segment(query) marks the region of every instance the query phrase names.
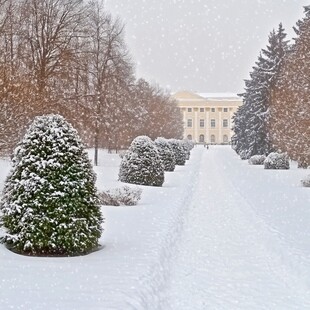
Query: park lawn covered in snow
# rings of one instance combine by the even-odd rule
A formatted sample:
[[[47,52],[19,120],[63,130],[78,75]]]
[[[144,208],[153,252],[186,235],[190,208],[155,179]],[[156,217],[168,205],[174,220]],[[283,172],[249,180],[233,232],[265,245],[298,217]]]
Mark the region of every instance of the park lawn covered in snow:
[[[310,189],[300,186],[300,180],[309,174],[309,170],[297,169],[295,164],[288,170],[264,170],[262,166],[252,166],[242,160],[227,146],[211,146],[209,150],[199,146],[192,150],[191,159],[183,166],[177,166],[174,172],[166,172],[163,187],[140,186],[143,190],[141,201],[134,207],[115,207],[103,206],[102,211],[105,218],[104,231],[101,240],[102,249],[86,256],[72,257],[27,257],[15,254],[0,245],[0,306],[5,309],[180,309],[310,309]],[[120,157],[116,154],[101,153],[99,166],[94,168],[98,176],[97,185],[99,189],[108,189],[122,186],[117,180]],[[9,169],[8,161],[0,160],[0,189]]]

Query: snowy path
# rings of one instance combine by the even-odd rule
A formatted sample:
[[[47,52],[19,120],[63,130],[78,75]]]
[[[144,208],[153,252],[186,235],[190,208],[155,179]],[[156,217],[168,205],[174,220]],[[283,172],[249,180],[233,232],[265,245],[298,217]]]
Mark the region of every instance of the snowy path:
[[[208,151],[204,151],[201,163],[197,189],[194,194],[185,220],[183,236],[173,261],[169,288],[167,292],[168,305],[173,309],[310,309],[309,253],[300,252],[280,237],[281,233],[272,226],[256,210],[262,202],[268,206],[276,203],[279,197],[268,194],[268,186],[262,175],[269,172],[254,166],[253,175],[257,174],[256,182],[247,189],[242,182],[242,176],[238,176],[237,170],[241,171],[237,161],[233,163],[227,161],[227,148],[212,148]],[[257,188],[267,191],[261,198],[251,202]],[[304,240],[309,241],[309,236],[304,236]],[[289,229],[294,223],[287,224]],[[247,163],[239,161],[239,165]],[[234,174],[236,179],[231,179]],[[276,181],[281,182],[281,178]]]
[[[214,146],[207,150],[201,146],[195,148],[185,166],[177,166],[174,172],[166,173],[163,187],[142,186],[143,190],[142,198],[138,205],[133,207],[120,207],[104,206],[102,210],[106,220],[101,240],[102,250],[85,256],[57,258],[53,257],[27,257],[15,254],[0,245],[0,309],[61,310],[83,310],[87,309],[110,310],[240,310],[273,310],[310,309],[310,190],[300,186],[300,181],[309,171],[295,168],[279,171],[269,171],[257,166],[249,166],[246,161],[241,161],[228,146]],[[123,185],[117,180],[120,157],[116,154],[107,154],[103,152],[100,156],[100,165],[96,167],[98,189],[113,188]],[[0,191],[9,168],[9,161],[0,160]]]

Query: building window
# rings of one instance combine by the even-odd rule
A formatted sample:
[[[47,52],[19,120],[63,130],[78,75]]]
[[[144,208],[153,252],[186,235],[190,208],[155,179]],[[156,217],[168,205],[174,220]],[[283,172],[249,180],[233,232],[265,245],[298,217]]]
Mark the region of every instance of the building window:
[[[204,136],[202,133],[199,137],[199,142],[202,143],[204,142]]]
[[[227,135],[223,135],[223,143],[228,143],[228,136]]]
[[[187,137],[188,140],[192,140],[192,135],[189,134]]]
[[[204,119],[200,119],[200,127],[202,127],[203,128],[205,124],[205,123]]]
[[[204,112],[204,108],[200,108],[200,112]]]
[[[228,112],[228,108],[224,108],[224,110],[223,108],[224,112]]]
[[[211,143],[215,143],[216,142],[215,139],[215,135],[211,135]]]
[[[228,119],[223,119],[223,127],[226,128],[228,127]]]
[[[215,112],[215,108],[211,108],[211,112]]]
[[[192,119],[188,119],[187,122],[187,127],[192,127]]]
[[[214,128],[215,128],[215,119],[211,119],[211,127]]]
[[[192,112],[192,108],[188,108],[187,110],[188,112]]]

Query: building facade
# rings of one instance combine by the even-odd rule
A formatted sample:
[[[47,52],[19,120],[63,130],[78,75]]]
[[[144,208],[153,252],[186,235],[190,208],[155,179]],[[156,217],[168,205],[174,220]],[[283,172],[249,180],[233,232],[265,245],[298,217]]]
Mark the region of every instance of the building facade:
[[[176,93],[172,96],[177,102],[183,116],[184,126],[184,137],[198,143],[217,144],[229,144],[233,135],[232,128],[232,118],[238,107],[242,104],[242,100],[235,94],[198,94],[186,91]]]

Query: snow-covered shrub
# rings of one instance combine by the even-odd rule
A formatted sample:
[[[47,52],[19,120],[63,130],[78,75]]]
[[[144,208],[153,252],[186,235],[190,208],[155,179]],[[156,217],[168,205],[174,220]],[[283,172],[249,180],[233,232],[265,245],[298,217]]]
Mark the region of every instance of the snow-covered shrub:
[[[162,186],[164,179],[164,167],[162,163],[156,147],[152,140],[146,136],[137,136],[132,142],[128,150],[124,155],[121,162],[119,172],[119,181],[135,184],[155,186]]]
[[[168,141],[170,144],[174,153],[176,161],[176,165],[185,165],[186,159],[186,153],[184,149],[182,141],[177,139],[169,139]]]
[[[310,174],[306,177],[304,177],[306,178],[301,181],[301,182],[304,187],[310,187]]]
[[[102,205],[107,205],[118,206],[123,205],[130,206],[137,205],[138,201],[141,199],[142,189],[138,188],[139,187],[133,188],[128,187],[130,186],[123,186],[123,187],[99,192],[99,198]]]
[[[165,138],[159,137],[154,142],[156,146],[162,162],[164,166],[164,170],[167,171],[174,171],[176,162],[174,153],[169,143]]]
[[[310,167],[308,163],[307,162],[297,161],[297,167],[303,169],[308,169]]]
[[[289,161],[287,154],[281,153],[271,152],[267,157],[264,162],[264,168],[267,169],[288,169],[290,168]]]
[[[22,253],[33,255],[71,255],[84,254],[97,247],[102,230],[101,225],[103,221],[95,184],[96,177],[93,171],[91,163],[79,137],[75,129],[62,117],[58,115],[46,115],[35,118],[24,137],[15,150],[12,159],[13,167],[6,180],[3,193],[3,197],[0,204],[1,216],[1,224],[5,229],[5,233],[1,240],[13,250]]]
[[[251,157],[248,151],[244,150],[240,151],[239,155],[242,160],[247,160]]]
[[[119,152],[119,157],[122,158],[123,158],[124,155],[126,151],[122,150],[120,151]]]
[[[249,164],[254,165],[263,165],[266,158],[266,156],[264,155],[253,155],[248,161]]]
[[[194,146],[194,144],[191,140],[185,139],[181,141],[182,143],[182,145],[186,155],[186,159],[187,161],[190,157],[190,153]]]

